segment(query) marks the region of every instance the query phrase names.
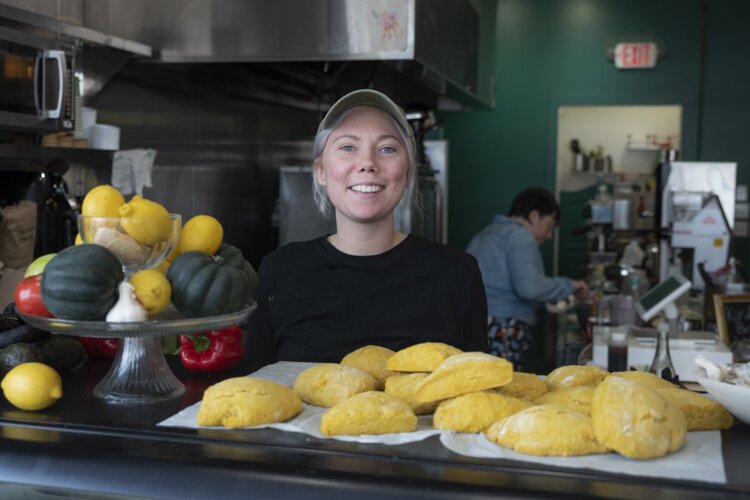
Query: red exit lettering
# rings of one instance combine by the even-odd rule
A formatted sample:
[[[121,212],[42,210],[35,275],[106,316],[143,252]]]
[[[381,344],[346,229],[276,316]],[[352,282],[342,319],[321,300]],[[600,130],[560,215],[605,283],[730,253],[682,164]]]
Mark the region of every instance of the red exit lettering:
[[[658,52],[656,44],[652,43],[622,43],[616,45],[614,53],[615,57],[615,67],[622,69],[651,68],[656,66]]]

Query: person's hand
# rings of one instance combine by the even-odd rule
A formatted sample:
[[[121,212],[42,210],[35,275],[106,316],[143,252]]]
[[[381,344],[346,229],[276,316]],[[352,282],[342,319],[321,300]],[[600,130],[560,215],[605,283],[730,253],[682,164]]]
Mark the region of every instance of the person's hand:
[[[589,289],[587,285],[584,281],[578,280],[571,280],[572,286],[573,284],[574,294],[575,298],[579,301],[588,301],[590,293]]]

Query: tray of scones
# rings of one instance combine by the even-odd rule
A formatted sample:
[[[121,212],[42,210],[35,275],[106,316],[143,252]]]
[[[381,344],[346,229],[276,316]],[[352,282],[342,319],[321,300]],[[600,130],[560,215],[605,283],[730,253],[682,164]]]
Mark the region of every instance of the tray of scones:
[[[494,445],[527,455],[565,457],[610,453],[637,460],[658,458],[682,449],[690,431],[727,429],[733,425],[733,417],[721,404],[701,394],[689,391],[645,371],[610,372],[595,366],[560,366],[545,376],[515,371],[507,360],[480,352],[463,352],[447,344],[430,342],[417,344],[396,352],[381,346],[368,345],[351,352],[338,363],[289,363],[300,366],[291,378],[276,382],[262,377],[265,369],[251,376],[231,378],[209,387],[190,415],[197,426],[240,428],[269,425],[292,430],[307,415],[305,426],[313,422],[317,437],[377,437],[402,436],[391,443],[410,442],[409,436],[425,431],[418,439],[441,433],[481,434]]]

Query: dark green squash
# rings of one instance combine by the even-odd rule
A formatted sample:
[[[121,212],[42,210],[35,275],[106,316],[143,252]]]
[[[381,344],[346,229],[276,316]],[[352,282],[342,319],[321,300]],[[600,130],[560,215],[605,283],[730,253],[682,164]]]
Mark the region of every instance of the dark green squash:
[[[167,277],[172,287],[172,303],[178,311],[187,317],[206,317],[236,312],[246,306],[258,281],[253,267],[244,259],[240,250],[230,245],[222,244],[218,252],[213,256],[197,251],[188,252],[175,258],[168,268]]]
[[[83,244],[65,248],[48,262],[43,271],[41,285],[42,299],[46,308],[56,317],[64,319],[83,320],[102,320],[118,298],[118,285],[124,278],[122,266],[118,258],[107,248],[94,244]]]

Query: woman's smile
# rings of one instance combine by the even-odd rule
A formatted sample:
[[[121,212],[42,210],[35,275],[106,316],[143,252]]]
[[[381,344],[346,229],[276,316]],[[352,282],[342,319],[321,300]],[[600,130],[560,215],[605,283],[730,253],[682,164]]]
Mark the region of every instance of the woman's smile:
[[[357,184],[350,187],[351,190],[356,192],[363,193],[376,193],[382,191],[385,187],[381,185],[371,184]]]

